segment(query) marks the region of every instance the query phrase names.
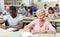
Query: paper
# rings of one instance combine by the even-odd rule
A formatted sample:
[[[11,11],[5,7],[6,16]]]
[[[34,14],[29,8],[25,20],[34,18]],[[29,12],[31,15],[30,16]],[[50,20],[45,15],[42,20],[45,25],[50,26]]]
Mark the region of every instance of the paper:
[[[2,31],[7,32],[12,32],[14,30],[18,30],[15,28],[9,28],[7,29]]]
[[[31,37],[39,35],[37,34],[34,35],[30,32],[25,32],[21,34],[23,35],[21,36],[26,37]]]

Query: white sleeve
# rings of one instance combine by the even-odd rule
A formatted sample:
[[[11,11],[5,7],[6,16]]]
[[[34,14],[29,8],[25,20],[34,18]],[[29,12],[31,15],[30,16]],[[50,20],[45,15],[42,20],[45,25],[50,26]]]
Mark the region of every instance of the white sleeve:
[[[4,15],[6,16],[3,16],[3,20],[8,20],[8,15]]]

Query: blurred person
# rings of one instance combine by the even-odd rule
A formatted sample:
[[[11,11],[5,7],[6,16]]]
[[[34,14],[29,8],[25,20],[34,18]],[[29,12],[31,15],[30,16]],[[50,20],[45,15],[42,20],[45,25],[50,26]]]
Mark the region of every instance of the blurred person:
[[[18,12],[21,12],[23,16],[26,12],[26,9],[24,8],[24,4],[21,4],[21,6],[18,10]]]
[[[2,12],[2,15],[9,15],[10,14],[9,9],[8,5],[7,7],[6,5],[5,11]]]
[[[32,12],[36,12],[37,10],[37,8],[33,2],[32,4]]]
[[[32,8],[30,7],[28,7],[27,11],[25,15],[25,16],[30,17],[34,16],[33,15]]]
[[[57,19],[58,17],[57,13],[55,13],[52,7],[49,7],[48,12],[48,19],[51,20]],[[51,22],[51,23],[55,28],[56,24],[55,22]]]
[[[47,13],[45,14],[48,14],[48,8],[47,4],[44,4],[43,10]]]
[[[12,28],[16,30],[19,30],[23,25],[23,20],[22,22],[23,18],[21,15],[17,15],[17,11],[15,6],[10,6],[9,10],[10,14],[11,15],[7,15],[3,16],[3,20],[0,20],[0,28],[7,29]],[[7,26],[6,26],[1,25],[6,22],[7,20],[8,24]]]
[[[59,13],[60,11],[59,4],[56,4],[54,8],[53,6],[54,11],[57,13]]]
[[[44,33],[52,33],[52,34],[56,33],[56,31],[54,27],[50,24],[51,23],[47,21],[45,17],[46,17],[45,14],[46,14],[45,11],[41,10],[38,10],[36,13],[36,14],[38,18],[36,19],[26,26],[24,28],[25,31],[30,32],[33,34],[37,34]]]

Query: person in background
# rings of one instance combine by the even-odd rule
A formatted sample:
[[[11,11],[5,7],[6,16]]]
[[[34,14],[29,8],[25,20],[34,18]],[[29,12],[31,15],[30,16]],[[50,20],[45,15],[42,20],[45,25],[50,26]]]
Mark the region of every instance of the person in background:
[[[26,12],[26,9],[24,8],[24,4],[21,4],[21,6],[18,10],[18,12],[21,12],[23,16]]]
[[[24,27],[24,30],[28,32],[32,32],[30,33],[34,34],[47,33],[52,33],[52,34],[56,33],[56,31],[54,27],[50,24],[51,23],[47,21],[45,17],[45,13],[46,15],[45,11],[41,10],[38,10],[36,13],[36,14],[38,18],[33,21],[29,24]]]
[[[23,26],[23,22],[22,19],[23,21],[23,16],[19,15],[17,15],[17,11],[15,6],[10,6],[9,10],[10,14],[11,15],[7,15],[3,16],[3,20],[0,20],[0,28],[6,29],[10,28],[14,28],[14,29],[18,30]],[[8,22],[8,26],[3,26],[2,24],[6,22],[7,20]]]
[[[58,16],[54,11],[52,7],[49,7],[48,12],[48,19],[51,20],[59,18],[58,17]],[[52,26],[56,27],[56,23],[55,22],[51,22]]]
[[[32,4],[32,12],[36,12],[37,10],[37,8],[33,2]]]
[[[32,8],[30,7],[28,7],[27,11],[25,15],[25,16],[30,17],[34,16],[33,15]]]
[[[2,15],[9,15],[10,14],[9,9],[8,5],[7,7],[6,5],[5,11],[2,12]]]
[[[53,6],[54,11],[58,13],[60,12],[59,4],[56,4],[54,8]]]
[[[47,13],[45,14],[48,14],[48,8],[47,4],[44,4],[43,10]]]

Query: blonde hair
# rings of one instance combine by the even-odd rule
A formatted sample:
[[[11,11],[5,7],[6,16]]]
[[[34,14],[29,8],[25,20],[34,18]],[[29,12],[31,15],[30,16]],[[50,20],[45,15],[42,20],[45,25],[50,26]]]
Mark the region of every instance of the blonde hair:
[[[36,16],[40,16],[38,15],[42,14],[46,15],[45,11],[40,9],[36,12]]]

